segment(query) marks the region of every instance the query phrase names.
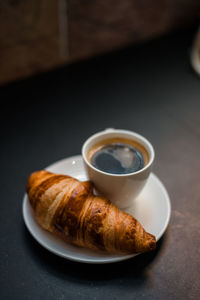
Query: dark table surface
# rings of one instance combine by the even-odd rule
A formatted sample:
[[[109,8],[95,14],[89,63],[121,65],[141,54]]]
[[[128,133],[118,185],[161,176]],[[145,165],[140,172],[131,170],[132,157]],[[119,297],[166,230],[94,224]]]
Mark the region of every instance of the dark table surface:
[[[0,299],[159,299],[200,299],[200,283],[199,279],[200,261],[200,99],[200,79],[191,69],[189,57],[191,44],[195,33],[195,28],[189,30],[174,33],[150,42],[69,66],[52,72],[5,86],[0,88],[1,108],[1,171],[0,266]],[[34,240],[24,225],[22,214],[22,203],[26,180],[30,172],[41,169],[58,160],[78,154],[85,139],[92,134],[108,127],[123,128],[141,133],[153,143],[156,153],[156,158],[153,170],[166,186],[171,199],[172,211],[170,223],[155,252],[144,254],[123,262],[104,265],[90,265],[73,262],[56,256],[47,251]]]

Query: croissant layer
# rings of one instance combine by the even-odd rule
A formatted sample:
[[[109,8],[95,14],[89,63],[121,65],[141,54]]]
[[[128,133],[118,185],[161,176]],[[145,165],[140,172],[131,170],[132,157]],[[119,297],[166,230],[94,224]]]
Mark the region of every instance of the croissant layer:
[[[155,249],[156,241],[154,236],[146,232],[139,222],[132,216],[120,210],[107,199],[101,196],[94,195],[92,182],[87,181],[81,182],[76,179],[66,175],[56,174],[43,170],[32,173],[28,179],[26,187],[27,192],[30,203],[34,211],[35,217],[38,223],[45,229],[57,235],[68,242],[73,244],[95,250],[102,250],[111,253],[116,253],[120,254],[127,253],[136,253],[149,251]]]

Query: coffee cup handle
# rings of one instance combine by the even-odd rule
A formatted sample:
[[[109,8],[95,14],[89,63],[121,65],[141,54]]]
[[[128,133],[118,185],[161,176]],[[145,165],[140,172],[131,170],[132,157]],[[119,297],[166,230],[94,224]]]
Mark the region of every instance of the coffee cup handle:
[[[111,132],[115,130],[115,128],[107,128],[103,131],[107,132]]]

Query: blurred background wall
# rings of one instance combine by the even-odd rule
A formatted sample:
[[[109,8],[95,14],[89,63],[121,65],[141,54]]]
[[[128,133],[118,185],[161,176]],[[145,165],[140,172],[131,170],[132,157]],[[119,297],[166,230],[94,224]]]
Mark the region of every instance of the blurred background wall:
[[[188,26],[191,24],[199,21],[200,11],[200,0],[151,0],[147,1],[141,0],[95,0],[91,1],[87,0],[5,0],[0,2],[0,85],[17,79],[22,78],[63,65],[70,62],[75,61],[99,54],[156,37],[175,29]]]

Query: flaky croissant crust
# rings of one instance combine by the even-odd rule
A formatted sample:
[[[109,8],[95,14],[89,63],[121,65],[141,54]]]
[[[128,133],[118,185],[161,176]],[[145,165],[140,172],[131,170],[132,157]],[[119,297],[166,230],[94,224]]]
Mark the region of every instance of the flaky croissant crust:
[[[155,249],[156,241],[154,236],[146,232],[138,221],[130,215],[120,210],[107,199],[103,197],[94,195],[93,190],[93,184],[89,181],[81,182],[76,179],[66,175],[58,174],[54,174],[45,170],[32,173],[28,179],[26,188],[29,200],[34,211],[35,217],[38,223],[45,229],[59,236],[66,241],[75,245],[95,250],[102,250],[111,253],[136,253],[149,251]]]

